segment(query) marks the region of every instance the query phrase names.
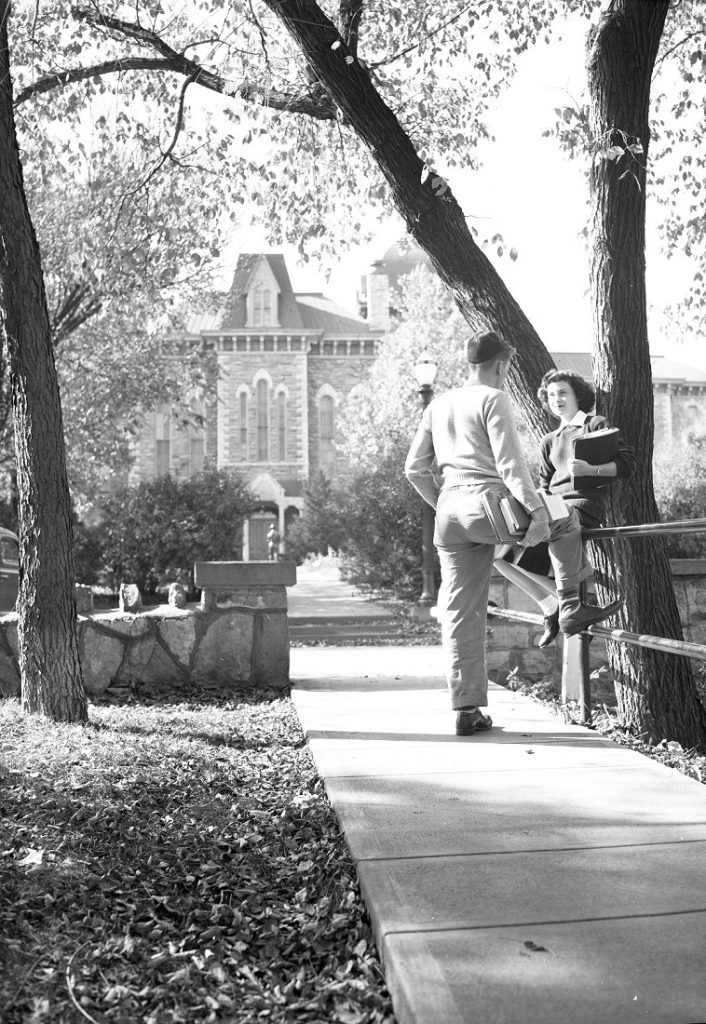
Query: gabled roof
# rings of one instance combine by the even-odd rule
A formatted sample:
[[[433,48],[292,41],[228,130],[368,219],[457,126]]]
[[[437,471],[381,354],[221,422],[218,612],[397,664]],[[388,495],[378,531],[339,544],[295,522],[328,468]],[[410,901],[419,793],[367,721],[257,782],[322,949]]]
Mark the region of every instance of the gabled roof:
[[[224,316],[219,326],[225,330],[244,328],[247,322],[247,305],[246,298],[254,271],[263,260],[267,261],[280,289],[278,304],[278,321],[281,328],[300,329],[304,326],[293,290],[283,254],[271,253],[249,254],[239,255],[232,285],[226,302]]]
[[[674,383],[706,387],[706,371],[677,362],[659,355],[651,355],[652,378],[654,384]],[[591,354],[586,352],[551,352],[557,368],[576,373],[587,379],[592,380],[592,361]]]
[[[371,335],[370,325],[365,321],[357,317],[349,310],[345,309],[319,293],[297,293],[296,297],[303,323],[305,328],[320,330],[328,335],[337,334],[359,334]]]
[[[217,324],[205,329],[221,329],[228,331],[244,329],[247,323],[247,296],[254,273],[262,260],[266,260],[279,286],[278,319],[280,329],[297,330],[317,330],[329,335],[342,334],[371,335],[370,325],[349,310],[345,309],[326,297],[320,292],[294,293],[283,253],[256,254],[241,254],[238,259],[232,285],[224,304],[224,309]]]
[[[665,383],[675,383],[699,385],[706,386],[706,370],[678,362],[663,356],[652,356],[652,370],[654,382]]]

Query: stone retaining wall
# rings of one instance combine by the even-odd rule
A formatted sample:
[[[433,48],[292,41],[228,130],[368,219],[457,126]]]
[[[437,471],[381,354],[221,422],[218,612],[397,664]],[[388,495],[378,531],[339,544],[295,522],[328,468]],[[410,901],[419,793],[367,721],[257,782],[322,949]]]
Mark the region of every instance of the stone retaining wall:
[[[286,587],[296,584],[296,567],[288,562],[204,563],[195,565],[196,585],[203,590],[200,604],[179,608],[167,604],[133,613],[122,610],[78,615],[79,646],[86,689],[90,695],[101,695],[110,685],[156,691],[190,686],[217,687],[256,684],[281,689],[289,684],[289,646]],[[559,683],[562,669],[562,640],[543,651],[535,646],[542,627],[490,618],[488,644],[488,665],[490,678],[504,682],[512,671],[522,678],[534,681],[551,676]],[[706,645],[706,560],[673,560],[672,571],[686,639]],[[0,615],[0,692],[5,695],[20,694],[17,654],[17,615]],[[499,606],[538,614],[537,605],[499,574],[493,574],[490,596]],[[596,638],[590,646],[591,670],[596,671],[608,662],[604,642]]]
[[[489,676],[495,681],[504,682],[512,671],[523,679],[534,681],[550,677],[559,683],[562,673],[562,643],[560,638],[548,648],[540,650],[536,645],[543,627],[489,618],[488,663]],[[671,564],[676,596],[686,640],[706,645],[706,559],[673,559]],[[499,574],[493,572],[489,597],[500,607],[540,614],[536,603]],[[605,642],[595,637],[589,648],[591,671],[596,671],[607,664],[608,659]]]
[[[296,584],[296,567],[291,563],[254,562],[202,563],[195,565],[195,584],[202,589],[201,603],[180,608],[165,604],[137,612],[113,611],[78,615],[79,648],[85,686],[89,695],[101,695],[110,685],[155,691],[177,688],[239,686],[251,683],[281,689],[289,684],[289,647],[286,587]],[[17,655],[17,614],[0,616],[0,691],[6,695],[20,694],[20,685]]]

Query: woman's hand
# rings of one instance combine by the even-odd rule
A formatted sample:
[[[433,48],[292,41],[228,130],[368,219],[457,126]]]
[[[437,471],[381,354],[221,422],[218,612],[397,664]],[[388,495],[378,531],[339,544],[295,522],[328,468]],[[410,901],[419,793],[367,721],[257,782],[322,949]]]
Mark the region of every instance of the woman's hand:
[[[594,476],[598,475],[596,466],[588,463],[583,460],[573,458],[568,460],[567,465],[572,476]]]

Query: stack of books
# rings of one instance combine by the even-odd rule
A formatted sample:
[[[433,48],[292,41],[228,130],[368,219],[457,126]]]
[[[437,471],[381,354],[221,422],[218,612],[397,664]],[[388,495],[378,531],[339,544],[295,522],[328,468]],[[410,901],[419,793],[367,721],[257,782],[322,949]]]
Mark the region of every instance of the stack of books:
[[[508,530],[516,536],[523,536],[530,524],[530,515],[518,500],[511,495],[502,498],[500,502],[500,509],[506,523]],[[569,516],[570,510],[561,496],[549,494],[540,491],[539,495],[548,512],[550,524]]]
[[[502,543],[513,542],[524,536],[530,521],[530,515],[519,501],[514,496],[500,492],[488,492],[481,498],[486,515],[498,541]],[[551,524],[569,516],[570,510],[560,495],[551,495],[539,491],[539,495],[547,510]]]

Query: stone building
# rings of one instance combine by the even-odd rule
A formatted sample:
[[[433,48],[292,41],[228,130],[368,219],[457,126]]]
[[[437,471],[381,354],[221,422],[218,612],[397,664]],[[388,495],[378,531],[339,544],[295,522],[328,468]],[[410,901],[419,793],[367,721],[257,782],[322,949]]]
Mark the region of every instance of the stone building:
[[[260,507],[245,526],[242,558],[252,560],[267,558],[266,532],[274,521],[281,537],[302,508],[304,482],[319,470],[333,479],[345,473],[348,466],[339,451],[337,413],[344,398],[361,379],[375,357],[381,330],[353,313],[339,307],[320,293],[295,293],[282,254],[241,254],[237,263],[233,283],[219,314],[192,323],[189,335],[179,344],[201,347],[211,366],[211,386],[205,398],[192,401],[193,422],[180,424],[169,407],[161,407],[148,418],[138,446],[131,481],[136,482],[168,473],[183,480],[197,473],[207,464],[238,471],[260,500]]]

